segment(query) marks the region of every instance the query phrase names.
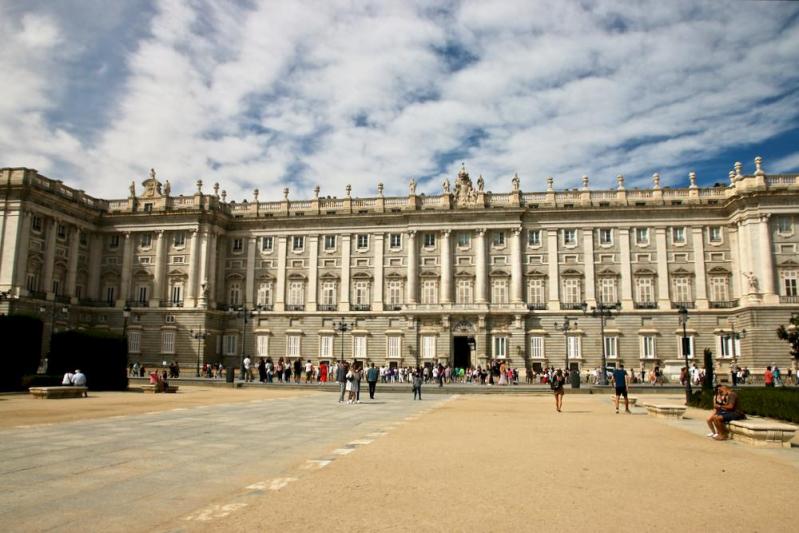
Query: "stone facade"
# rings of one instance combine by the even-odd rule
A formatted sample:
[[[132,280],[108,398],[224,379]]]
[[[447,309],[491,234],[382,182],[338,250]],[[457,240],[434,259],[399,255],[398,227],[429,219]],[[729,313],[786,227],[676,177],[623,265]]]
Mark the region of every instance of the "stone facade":
[[[0,311],[42,313],[47,328],[103,328],[128,334],[131,359],[151,364],[176,359],[186,368],[208,360],[238,365],[243,343],[246,354],[309,359],[315,362],[354,357],[404,366],[439,362],[476,366],[498,356],[519,367],[565,366],[592,368],[600,366],[603,343],[609,365],[622,361],[627,368],[679,367],[683,332],[688,337],[692,356],[710,347],[722,372],[734,361],[756,371],[773,361],[784,367],[790,364],[787,345],[777,340],[773,330],[799,310],[799,232],[799,176],[765,174],[758,157],[754,175],[744,175],[738,163],[728,185],[700,188],[692,172],[688,188],[664,188],[655,174],[651,190],[626,189],[621,175],[614,190],[592,191],[586,176],[580,189],[556,191],[551,177],[544,192],[521,192],[519,177],[513,177],[509,194],[484,191],[482,176],[473,183],[465,169],[437,195],[419,195],[412,180],[406,197],[385,197],[380,183],[377,198],[353,198],[349,186],[343,198],[320,197],[318,186],[311,200],[292,201],[286,188],[282,201],[262,202],[256,189],[251,200],[233,202],[215,185],[209,194],[198,180],[195,194],[172,196],[168,181],[162,184],[152,170],[139,192],[132,182],[127,199],[99,200],[25,168],[0,169],[3,192],[0,277]],[[682,306],[689,310],[684,330],[677,309]],[[612,308],[604,321],[590,310]],[[341,333],[342,319],[350,328]]]

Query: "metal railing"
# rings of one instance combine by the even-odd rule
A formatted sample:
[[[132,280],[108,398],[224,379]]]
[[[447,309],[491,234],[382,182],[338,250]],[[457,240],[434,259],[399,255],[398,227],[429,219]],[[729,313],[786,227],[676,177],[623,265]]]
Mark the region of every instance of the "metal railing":
[[[674,309],[679,309],[680,307],[684,307],[687,309],[694,309],[695,307],[695,303],[693,302],[676,302],[672,301],[671,304],[671,308]]]
[[[369,304],[351,304],[351,310],[354,311],[370,311],[371,307]]]
[[[319,304],[318,306],[318,310],[321,311],[336,311],[337,309],[337,305],[335,304]]]
[[[634,302],[634,309],[656,309],[659,307],[658,306],[657,302]]]
[[[546,310],[547,308],[547,304],[545,303],[528,303],[527,305],[527,309],[532,311],[539,310]]]
[[[736,298],[735,300],[721,301],[709,301],[709,307],[713,309],[721,309],[734,308],[739,306],[739,302]]]
[[[799,296],[790,296],[780,295],[779,300],[780,298],[780,303],[799,303]]]
[[[303,311],[306,309],[305,308],[304,304],[286,304],[285,308],[287,312],[294,312]]]

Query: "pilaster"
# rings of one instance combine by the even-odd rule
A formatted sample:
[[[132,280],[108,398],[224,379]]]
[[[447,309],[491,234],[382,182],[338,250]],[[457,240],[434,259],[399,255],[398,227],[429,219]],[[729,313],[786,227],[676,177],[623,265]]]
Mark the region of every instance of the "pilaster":
[[[693,245],[695,272],[696,296],[695,301],[696,309],[701,310],[709,308],[707,296],[706,271],[704,247],[704,227],[692,227],[691,230],[693,238]]]
[[[16,242],[16,264],[13,284],[16,286],[14,291],[17,296],[23,296],[27,295],[27,271],[31,221],[32,215],[30,211],[26,210],[20,214],[22,218],[20,226],[19,236]]]
[[[447,304],[452,303],[452,282],[453,278],[452,265],[452,251],[450,235],[451,233],[449,229],[444,229],[441,233],[440,261],[441,269],[440,303]]]
[[[339,311],[346,312],[350,310],[350,305],[351,251],[351,234],[343,234],[341,237],[341,248],[342,252],[341,261],[341,289],[339,303],[338,307]]]
[[[197,282],[199,266],[199,229],[192,229],[190,243],[190,261],[187,286],[186,289],[186,297],[184,303],[185,307],[197,307]]]
[[[587,228],[583,230],[583,260],[585,275],[585,301],[588,306],[596,306],[596,301],[595,290],[596,286],[595,281],[594,254],[593,238],[594,234],[593,228]]]
[[[547,231],[547,250],[548,272],[548,310],[553,311],[560,310],[559,289],[560,284],[559,275],[558,252],[558,230],[551,229]]]
[[[278,263],[277,268],[277,275],[276,288],[274,296],[275,300],[275,311],[284,311],[285,307],[286,273],[287,249],[287,237],[284,235],[278,236],[277,259]]]
[[[80,231],[79,227],[72,227],[69,232],[69,240],[65,295],[69,297],[72,304],[78,302],[75,292],[76,288],[78,254]]]
[[[378,312],[383,310],[384,291],[384,240],[385,238],[383,233],[377,233],[372,236],[374,248],[374,280],[372,310]]]
[[[521,228],[516,227],[511,230],[511,240],[510,244],[511,252],[511,303],[519,305],[524,302],[523,293],[523,265],[521,249]]]
[[[164,285],[166,267],[165,260],[165,248],[166,232],[163,230],[156,231],[154,276],[153,285],[153,289],[150,302],[150,307],[158,307],[163,299],[164,301],[165,283]]]
[[[245,307],[250,309],[253,307],[254,297],[254,283],[255,261],[256,237],[252,236],[247,239],[247,253],[245,281],[245,295],[244,299]]]
[[[417,256],[416,235],[416,231],[412,230],[408,232],[407,245],[407,273],[406,296],[406,303],[412,305],[417,303],[418,260]]]
[[[657,296],[658,308],[662,310],[670,309],[670,305],[668,263],[667,245],[666,236],[666,228],[659,227],[655,229],[657,264]]]
[[[306,289],[306,311],[317,311],[318,279],[318,263],[319,235],[314,234],[308,237],[309,245],[308,283]]]
[[[46,293],[48,299],[53,299],[53,279],[56,243],[58,220],[51,218],[47,235],[45,254],[44,272],[41,289]]]
[[[119,298],[116,303],[116,307],[121,308],[125,306],[129,297],[131,275],[132,263],[132,245],[133,245],[131,232],[124,232],[122,266],[121,265],[120,288]]]
[[[92,300],[98,300],[100,288],[100,270],[102,258],[103,246],[103,234],[92,234],[89,240],[88,278],[87,297]]]
[[[484,305],[488,303],[487,292],[487,258],[485,238],[485,234],[486,230],[483,228],[477,229],[474,241],[475,249],[475,271],[476,275],[475,288],[475,303]]]
[[[632,277],[630,255],[630,232],[629,228],[619,228],[619,235],[621,272],[621,303],[623,309],[633,309],[632,292]]]
[[[758,221],[759,239],[760,270],[762,281],[761,291],[763,295],[763,300],[765,304],[779,303],[779,298],[775,292],[774,275],[774,265],[771,241],[771,236],[768,223],[769,215],[762,215]]]

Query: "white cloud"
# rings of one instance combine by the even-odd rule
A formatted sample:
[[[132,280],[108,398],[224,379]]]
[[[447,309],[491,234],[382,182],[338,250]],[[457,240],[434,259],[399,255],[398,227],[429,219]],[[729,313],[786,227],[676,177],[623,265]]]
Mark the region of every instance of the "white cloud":
[[[525,190],[541,190],[546,175],[555,175],[557,187],[574,186],[587,173],[594,188],[615,185],[615,174],[626,174],[629,185],[646,184],[654,171],[663,173],[664,183],[685,182],[684,169],[735,146],[756,145],[794,127],[799,113],[796,66],[799,53],[799,24],[791,17],[799,8],[788,3],[598,2],[523,1],[438,3],[432,7],[426,2],[288,2],[256,1],[240,5],[220,0],[161,0],[134,47],[125,52],[125,73],[92,135],[79,136],[49,119],[52,112],[70,107],[55,88],[92,74],[83,58],[91,35],[65,34],[56,17],[36,12],[18,14],[1,23],[12,47],[0,52],[0,66],[17,82],[0,87],[0,149],[4,164],[32,166],[104,197],[121,196],[130,178],[142,179],[151,166],[179,192],[192,192],[194,180],[220,181],[233,198],[251,197],[252,188],[259,187],[262,199],[278,198],[287,182],[294,198],[308,197],[313,183],[322,185],[322,194],[341,195],[350,183],[354,194],[372,194],[381,180],[388,194],[405,194],[409,177],[430,177],[419,190],[437,192],[443,175],[453,176],[463,159],[473,175],[483,174],[490,190],[508,190],[513,172],[519,172]],[[790,156],[766,169],[796,165]],[[115,26],[124,25],[124,17],[116,13]]]

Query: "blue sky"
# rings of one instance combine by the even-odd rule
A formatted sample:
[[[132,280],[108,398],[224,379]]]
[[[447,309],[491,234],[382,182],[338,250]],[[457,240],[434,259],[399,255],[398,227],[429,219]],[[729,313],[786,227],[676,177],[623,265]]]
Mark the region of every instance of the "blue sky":
[[[415,177],[422,192],[439,194],[443,177],[453,177],[463,161],[473,176],[484,175],[487,190],[508,191],[513,173],[519,173],[524,191],[543,190],[550,175],[558,189],[579,186],[581,175],[589,175],[593,189],[612,187],[618,174],[624,174],[627,187],[648,187],[653,173],[660,172],[663,185],[686,186],[688,171],[696,170],[701,184],[725,183],[735,160],[751,173],[755,155],[762,155],[767,173],[799,171],[799,2],[636,2],[512,0],[499,2],[139,0],[108,2],[104,0],[0,1],[0,25],[5,45],[0,51],[0,166],[27,166],[100,197],[125,197],[130,180],[143,181],[150,166],[171,183],[174,194],[194,192],[194,181],[219,182],[231,199],[252,198],[252,188],[259,188],[261,200],[282,198],[281,189],[288,185],[291,198],[307,198],[318,183],[323,195],[342,196],[348,183],[356,196],[373,195],[380,181],[388,194],[406,194],[409,177]]]

